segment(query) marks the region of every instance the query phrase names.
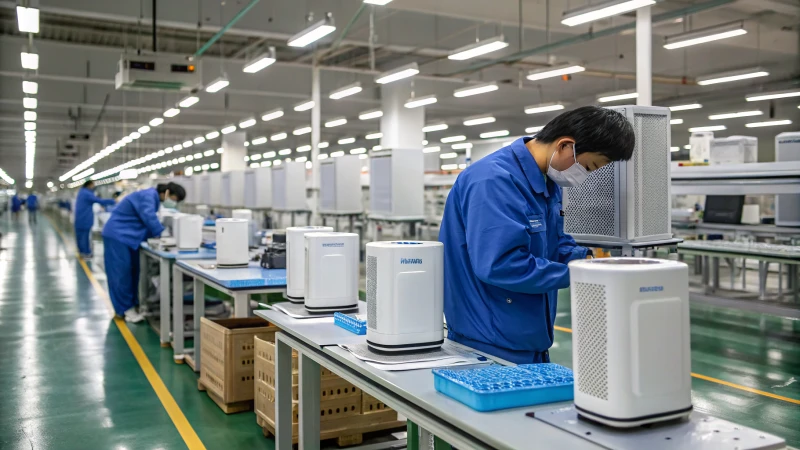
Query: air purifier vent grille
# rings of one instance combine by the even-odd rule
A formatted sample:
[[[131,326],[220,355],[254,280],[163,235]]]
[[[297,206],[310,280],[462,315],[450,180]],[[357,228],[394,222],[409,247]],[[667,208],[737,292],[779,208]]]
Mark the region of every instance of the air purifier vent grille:
[[[611,163],[602,168],[590,173],[585,182],[579,186],[566,189],[567,200],[565,208],[565,232],[572,234],[581,234],[617,237],[617,231],[615,227],[615,218],[617,214],[615,203],[615,163]]]
[[[666,115],[643,114],[635,114],[636,141],[642,146],[642,151],[633,153],[640,161],[634,160],[635,170],[635,185],[636,236],[650,236],[671,233],[669,217],[670,211],[665,205],[670,205],[669,191],[663,188],[669,185],[669,162],[664,153],[669,146],[667,132],[669,128],[665,123],[668,119]]]
[[[606,299],[605,286],[600,284],[575,282],[576,316],[575,328],[577,333],[578,359],[577,375],[576,379],[579,391],[588,395],[608,401],[607,335],[606,330]]]
[[[366,279],[366,290],[368,314],[368,328],[377,329],[377,257],[373,256],[367,256]]]

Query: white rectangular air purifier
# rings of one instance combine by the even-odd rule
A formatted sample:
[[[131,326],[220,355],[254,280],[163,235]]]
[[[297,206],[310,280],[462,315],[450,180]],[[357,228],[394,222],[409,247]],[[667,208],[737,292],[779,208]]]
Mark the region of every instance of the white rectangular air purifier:
[[[222,173],[221,206],[228,208],[244,207],[245,175],[245,171],[231,171]]]
[[[225,218],[216,220],[216,238],[217,268],[238,268],[248,266],[249,261],[248,234],[248,221],[243,219]]]
[[[306,198],[306,172],[305,163],[301,162],[284,162],[282,165],[272,167],[272,179],[273,209],[277,211],[304,211],[308,210]]]
[[[253,212],[248,209],[236,209],[232,211],[232,218],[243,219],[248,221],[248,245],[250,248],[254,248],[258,247],[258,240],[256,236],[256,223],[253,217]]]
[[[572,345],[574,380],[574,401],[577,412],[584,417],[614,427],[626,428],[688,416],[692,412],[691,391],[690,332],[687,264],[675,261],[639,258],[605,258],[590,260],[576,260],[569,263],[572,318]]]
[[[780,194],[775,196],[775,224],[778,226],[800,226],[800,194]],[[796,161],[800,161],[800,132],[787,132],[778,134],[775,139],[775,152],[776,162]]]
[[[422,149],[392,149],[370,152],[370,217],[377,219],[406,220],[423,220],[425,216],[424,205],[424,157]]]
[[[347,155],[341,157],[325,159],[320,161],[320,201],[319,208],[321,214],[359,214],[363,212],[361,183],[360,185],[361,161],[357,155]]]
[[[749,136],[731,136],[723,138],[716,138],[711,141],[710,150],[709,164],[713,165],[730,164],[753,163],[758,162],[758,138]]]
[[[415,241],[373,242],[367,244],[366,280],[368,316],[367,343],[372,351],[393,353],[418,351],[439,348],[443,342],[443,244],[439,242]]]
[[[304,235],[308,233],[317,232],[333,232],[333,227],[311,226],[304,226],[302,227],[292,227],[286,228],[286,276],[287,284],[286,297],[290,302],[297,303],[303,303],[305,295],[305,271],[306,267],[305,262],[305,246]]]
[[[708,162],[710,158],[710,153],[711,143],[714,138],[714,132],[695,132],[690,135],[690,162]]]
[[[177,250],[187,251],[196,250],[202,245],[202,231],[204,219],[201,215],[182,214],[175,217],[173,221],[174,234]]]
[[[318,232],[304,234],[305,252],[305,300],[304,304],[307,311],[314,313],[344,311],[356,309],[358,305],[359,263],[359,235],[354,233]]]
[[[199,215],[205,219],[205,218],[209,217],[210,213],[210,211],[207,205],[203,204],[199,204],[195,206],[195,214]]]
[[[244,205],[248,209],[259,210],[268,209],[272,208],[272,169],[269,167],[252,168],[245,172]]]
[[[201,175],[195,175],[192,177],[195,181],[195,187],[199,194],[197,200],[197,204],[204,204],[214,206],[211,202],[211,197],[210,174],[206,173]]]
[[[623,114],[634,127],[636,142],[632,158],[628,161],[614,162],[590,173],[587,178],[580,186],[564,189],[563,201],[564,219],[564,232],[572,235],[578,242],[598,244],[621,244],[660,241],[672,239],[671,223],[670,136],[670,111],[666,107],[620,106],[608,108]]]
[[[209,193],[209,197],[208,204],[213,207],[217,207],[221,206],[222,197],[221,193],[222,187],[222,172],[212,172],[208,174]]]

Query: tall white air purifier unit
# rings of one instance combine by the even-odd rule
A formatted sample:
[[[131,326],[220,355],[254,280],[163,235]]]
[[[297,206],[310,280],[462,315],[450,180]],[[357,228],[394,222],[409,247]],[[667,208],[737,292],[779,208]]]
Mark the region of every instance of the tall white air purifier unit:
[[[425,219],[424,200],[424,156],[421,148],[417,149],[390,149],[370,152],[370,217],[377,219],[406,220],[421,220]]]
[[[254,248],[258,247],[258,239],[256,236],[256,224],[253,218],[253,212],[248,209],[236,209],[232,211],[232,218],[244,219],[248,221],[248,245],[250,248]]]
[[[234,268],[247,267],[249,262],[249,254],[247,234],[248,232],[248,221],[243,219],[225,218],[216,220],[216,238],[217,268]]]
[[[245,172],[244,203],[245,208],[256,210],[272,209],[272,167],[261,167],[251,169]]]
[[[373,242],[367,244],[366,290],[368,314],[367,343],[370,349],[377,352],[411,352],[439,348],[443,343],[443,244],[439,242],[415,241]]]
[[[204,219],[201,215],[182,214],[175,217],[173,222],[174,234],[176,245],[179,251],[193,251],[198,249],[202,243],[202,230]]]
[[[310,312],[331,312],[351,310],[358,308],[359,260],[359,235],[354,233],[319,232],[305,233],[305,309]]]
[[[692,412],[691,391],[690,332],[687,264],[675,261],[640,258],[605,258],[590,260],[576,260],[569,263],[572,315],[572,346],[574,378],[574,399],[577,412],[582,416],[613,427],[631,427],[688,416]]]
[[[796,227],[800,226],[800,194],[779,194],[775,196],[775,224],[778,226],[791,226]],[[775,150],[776,162],[800,161],[800,132],[788,132],[778,134],[775,139]]]
[[[231,171],[222,173],[221,192],[221,206],[228,208],[240,208],[244,206],[245,188],[245,171]]]
[[[320,160],[320,199],[319,208],[321,214],[359,214],[363,212],[361,181],[361,161],[357,155],[348,155],[340,157]]]
[[[287,286],[286,297],[290,302],[297,303],[303,303],[305,295],[305,269],[306,261],[304,236],[306,233],[319,232],[333,232],[333,227],[311,226],[305,226],[303,227],[290,227],[286,229],[286,272]]]
[[[213,207],[218,207],[222,206],[222,172],[211,172],[208,174],[209,192],[209,198],[208,203]]]
[[[272,186],[273,202],[272,206],[275,211],[285,212],[298,211],[304,211],[308,210],[306,195],[306,172],[305,163],[301,162],[284,162],[282,165],[272,167]]]
[[[608,108],[622,113],[633,126],[636,142],[632,158],[628,161],[613,162],[591,173],[580,186],[564,189],[563,208],[565,214],[563,231],[573,236],[578,243],[607,244],[625,244],[671,240],[670,151],[670,113],[669,108],[637,106],[620,106]]]

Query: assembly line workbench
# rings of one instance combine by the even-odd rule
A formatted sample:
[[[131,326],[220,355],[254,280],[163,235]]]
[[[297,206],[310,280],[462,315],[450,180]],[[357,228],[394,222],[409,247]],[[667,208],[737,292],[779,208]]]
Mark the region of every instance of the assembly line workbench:
[[[173,347],[174,359],[176,363],[188,362],[195,372],[199,372],[201,364],[200,345],[200,319],[205,315],[205,286],[210,286],[232,297],[234,308],[233,318],[249,317],[250,308],[249,299],[251,294],[286,292],[286,269],[263,269],[258,262],[250,262],[246,268],[220,268],[202,267],[214,265],[212,261],[187,261],[179,260],[173,266],[172,278],[173,296],[182,299],[183,287],[183,275],[188,275],[193,281],[193,290],[194,294],[193,311],[194,349],[184,349],[183,302],[178,300],[173,303]]]
[[[170,313],[171,307],[172,266],[176,260],[212,260],[216,258],[216,252],[205,248],[201,248],[193,252],[181,252],[174,248],[167,250],[153,248],[147,242],[143,242],[140,247],[139,257],[140,261],[139,290],[139,299],[146,298],[147,286],[149,275],[147,271],[147,258],[156,259],[159,265],[159,302],[160,324],[159,333],[162,346],[168,345],[171,340],[171,326]],[[182,300],[182,296],[176,297],[176,301]]]

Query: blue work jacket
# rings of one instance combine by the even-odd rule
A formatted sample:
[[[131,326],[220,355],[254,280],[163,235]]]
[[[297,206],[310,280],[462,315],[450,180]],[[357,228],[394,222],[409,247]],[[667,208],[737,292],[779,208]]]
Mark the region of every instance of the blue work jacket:
[[[117,205],[103,229],[102,237],[118,241],[133,249],[138,249],[141,243],[149,238],[160,236],[164,229],[157,216],[160,200],[155,187],[135,192],[127,196]]]
[[[94,215],[92,207],[96,203],[106,206],[114,205],[115,201],[112,199],[104,199],[97,197],[94,193],[94,191],[87,188],[81,188],[77,195],[75,205],[75,213],[74,228],[80,230],[89,230],[92,228],[94,221]]]
[[[36,211],[38,208],[38,197],[32,194],[27,197],[26,201],[27,209],[30,211]]]
[[[477,161],[459,175],[447,199],[438,240],[444,244],[444,307],[450,339],[516,363],[545,362],[549,360],[547,352],[553,342],[553,328],[556,315],[558,290],[569,286],[568,261],[587,257],[587,249],[576,245],[571,236],[564,234],[560,187],[545,178],[525,144],[532,138],[525,137]]]

